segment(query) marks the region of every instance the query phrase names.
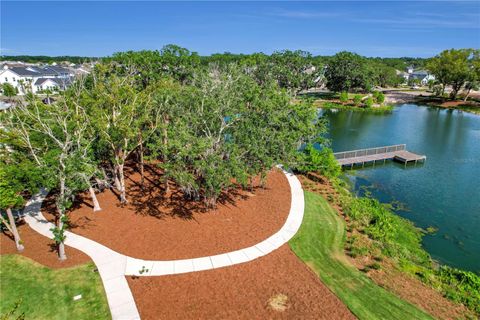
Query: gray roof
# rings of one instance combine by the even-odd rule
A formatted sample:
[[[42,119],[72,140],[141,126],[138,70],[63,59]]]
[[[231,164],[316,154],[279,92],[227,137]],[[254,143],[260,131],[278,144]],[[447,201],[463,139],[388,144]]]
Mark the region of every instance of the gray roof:
[[[45,77],[50,76],[66,76],[70,74],[69,70],[65,68],[57,66],[49,66],[41,67],[32,66],[28,67],[11,67],[8,69],[21,76],[25,76],[30,77],[41,76]]]
[[[56,83],[59,87],[63,88],[70,84],[72,81],[72,79],[70,78],[39,78],[35,81],[34,85],[38,85],[37,86],[41,85],[45,82],[49,80],[50,80]]]
[[[418,70],[411,73],[414,75],[418,75],[427,76],[429,73],[425,70]]]
[[[42,69],[44,71],[42,72],[48,73],[46,72],[52,73],[55,75],[66,75],[70,74],[70,70],[69,70],[66,68],[58,66],[47,66]]]
[[[20,76],[40,76],[41,74],[41,73],[37,71],[38,72],[32,71],[27,69],[27,67],[9,67],[9,69],[7,69],[17,74]]]

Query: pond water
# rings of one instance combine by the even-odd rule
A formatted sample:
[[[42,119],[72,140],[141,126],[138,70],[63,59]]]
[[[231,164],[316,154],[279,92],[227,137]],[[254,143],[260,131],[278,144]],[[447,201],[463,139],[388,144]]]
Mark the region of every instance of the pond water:
[[[366,190],[382,202],[398,201],[402,204],[396,212],[422,228],[433,227],[439,230],[424,237],[424,246],[434,259],[444,264],[472,271],[480,272],[480,116],[458,111],[404,104],[396,107],[391,114],[374,114],[361,112],[325,110],[324,114],[329,120],[332,147],[335,152],[405,143],[409,151],[428,156],[426,163],[406,166],[389,161],[385,165],[381,164],[345,171],[357,193],[364,194]]]

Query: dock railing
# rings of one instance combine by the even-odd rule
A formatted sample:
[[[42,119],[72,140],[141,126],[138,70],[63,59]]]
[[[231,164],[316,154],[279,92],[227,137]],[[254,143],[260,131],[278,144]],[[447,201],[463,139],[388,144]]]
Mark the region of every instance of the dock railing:
[[[398,144],[400,145],[396,145],[381,147],[362,149],[355,150],[342,152],[334,153],[335,158],[338,159],[345,159],[372,155],[379,154],[389,153],[393,152],[406,150],[406,144]]]

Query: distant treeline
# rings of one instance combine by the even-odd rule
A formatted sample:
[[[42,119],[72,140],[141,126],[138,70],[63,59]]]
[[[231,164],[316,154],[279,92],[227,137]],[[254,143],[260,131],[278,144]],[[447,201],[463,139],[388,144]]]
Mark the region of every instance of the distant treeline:
[[[2,61],[21,61],[31,63],[48,63],[68,61],[77,64],[88,61],[97,60],[101,57],[71,56],[31,56],[27,55],[9,56],[3,55],[5,56],[0,56]],[[412,66],[416,68],[420,68],[424,66],[427,60],[428,59],[422,58],[403,57],[397,58],[366,57],[367,59],[385,64],[386,65],[402,71],[408,66]],[[246,54],[237,54],[227,52],[223,53],[217,53],[207,56],[199,56],[202,61],[206,63],[211,62],[239,62],[253,55],[259,55],[270,56],[262,53]],[[328,62],[333,56],[313,56],[312,59],[317,62],[322,63]]]
[[[96,60],[99,58],[93,57],[71,56],[31,56],[27,55],[11,56],[7,56],[3,55],[5,56],[0,56],[2,61],[20,61],[30,63],[51,63],[55,62],[57,63],[66,61],[77,64],[83,63],[89,61]]]
[[[381,63],[394,68],[398,70],[404,71],[405,67],[412,66],[415,68],[423,68],[428,60],[427,58],[401,57],[397,58],[365,57],[368,61],[369,60],[376,62]],[[226,52],[224,53],[216,53],[209,56],[201,56],[202,61],[207,62],[239,62],[253,55],[257,55],[270,56],[262,53],[246,54],[237,54]],[[316,56],[312,56],[312,60],[316,62],[325,64],[329,62],[333,56],[323,56],[320,55]]]

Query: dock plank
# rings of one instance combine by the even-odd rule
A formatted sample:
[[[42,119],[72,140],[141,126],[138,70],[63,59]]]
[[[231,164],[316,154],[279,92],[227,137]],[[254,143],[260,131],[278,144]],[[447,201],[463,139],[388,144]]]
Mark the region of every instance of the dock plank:
[[[363,164],[371,162],[390,160],[396,160],[404,163],[422,161],[426,160],[426,155],[419,155],[406,150],[406,144],[402,145],[397,145],[374,148],[364,149],[334,153],[334,155],[341,166],[352,166],[356,164]]]

